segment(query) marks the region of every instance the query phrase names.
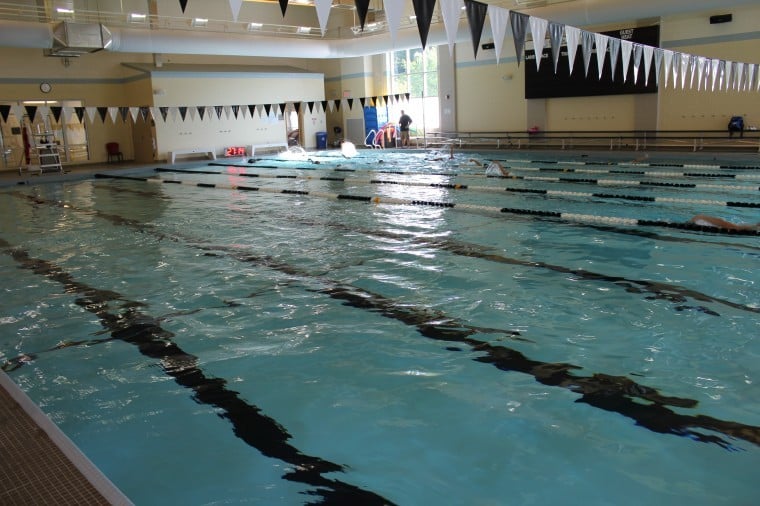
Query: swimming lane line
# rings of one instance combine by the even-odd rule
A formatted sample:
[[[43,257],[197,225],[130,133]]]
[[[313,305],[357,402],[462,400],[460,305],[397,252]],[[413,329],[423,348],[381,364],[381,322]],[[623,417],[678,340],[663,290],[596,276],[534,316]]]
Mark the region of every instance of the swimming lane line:
[[[643,202],[670,203],[680,203],[729,207],[760,208],[760,202],[730,201],[724,201],[701,199],[689,199],[666,197],[659,197],[598,193],[508,187],[480,186],[452,183],[428,183],[417,181],[401,181],[370,178],[349,178],[330,176],[306,176],[275,174],[243,173],[237,174],[228,174],[221,171],[212,171],[156,168],[155,172],[170,173],[216,175],[245,177],[267,179],[285,179],[315,181],[328,181],[361,184],[393,185],[438,188],[457,190],[468,190],[495,193],[501,193],[505,192],[535,194],[560,197],[586,197],[619,200],[627,200]]]
[[[257,187],[216,183],[208,183],[186,180],[182,181],[168,180],[157,178],[145,178],[104,174],[95,174],[96,178],[128,179],[163,184],[178,184],[203,188],[211,188],[241,191],[255,191],[264,193],[308,196],[338,200],[350,200],[378,204],[422,206],[455,209],[478,213],[490,213],[523,215],[558,219],[570,222],[585,224],[599,224],[619,226],[632,226],[659,227],[704,232],[715,234],[756,236],[760,235],[760,231],[724,229],[699,225],[687,222],[673,222],[661,220],[649,220],[549,211],[466,204],[395,198],[391,197],[338,194],[325,192]]]

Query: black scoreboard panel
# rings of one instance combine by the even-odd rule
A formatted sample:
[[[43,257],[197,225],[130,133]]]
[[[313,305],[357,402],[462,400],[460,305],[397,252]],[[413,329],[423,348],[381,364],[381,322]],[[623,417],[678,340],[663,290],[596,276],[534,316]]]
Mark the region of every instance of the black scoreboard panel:
[[[652,57],[648,82],[645,86],[645,68],[642,57],[636,84],[633,78],[634,56],[632,50],[625,84],[623,80],[622,49],[618,55],[615,76],[613,81],[608,47],[600,79],[595,48],[590,60],[587,76],[585,71],[583,51],[580,42],[576,52],[572,75],[569,72],[567,46],[562,45],[557,70],[555,75],[551,47],[544,48],[540,68],[536,70],[534,50],[525,50],[525,95],[526,99],[649,93],[657,93],[654,57]],[[659,25],[602,32],[604,35],[654,47],[659,47]]]

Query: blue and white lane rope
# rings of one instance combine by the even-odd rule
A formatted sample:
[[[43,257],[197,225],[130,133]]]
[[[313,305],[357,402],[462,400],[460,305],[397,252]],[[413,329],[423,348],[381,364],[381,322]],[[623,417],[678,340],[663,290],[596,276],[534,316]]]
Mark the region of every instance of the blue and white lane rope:
[[[238,191],[247,191],[287,195],[311,196],[335,200],[348,200],[378,204],[421,206],[455,209],[471,212],[482,213],[509,214],[554,218],[576,223],[596,225],[619,226],[636,226],[659,227],[706,232],[718,234],[760,236],[760,231],[754,230],[737,230],[703,226],[687,222],[673,222],[662,220],[647,220],[560,212],[514,208],[502,208],[494,206],[488,206],[417,200],[378,196],[367,196],[333,193],[317,191],[309,191],[217,183],[206,183],[188,180],[167,180],[159,178],[148,178],[112,175],[106,174],[95,174],[97,178],[123,179],[140,181],[156,184],[176,184],[201,188],[224,189]]]
[[[705,199],[690,199],[666,197],[657,197],[568,191],[532,189],[508,187],[479,186],[451,183],[428,183],[416,181],[399,181],[356,177],[348,178],[325,176],[264,174],[250,173],[242,173],[234,176],[268,179],[284,179],[318,181],[329,181],[359,184],[381,184],[424,187],[449,189],[454,190],[470,190],[483,192],[500,193],[506,192],[536,194],[564,197],[585,197],[605,199],[628,200],[642,202],[650,202],[707,205],[729,207],[760,208],[760,202],[724,201]],[[190,174],[228,175],[219,171],[198,171],[178,169],[160,169],[156,172],[166,172]]]

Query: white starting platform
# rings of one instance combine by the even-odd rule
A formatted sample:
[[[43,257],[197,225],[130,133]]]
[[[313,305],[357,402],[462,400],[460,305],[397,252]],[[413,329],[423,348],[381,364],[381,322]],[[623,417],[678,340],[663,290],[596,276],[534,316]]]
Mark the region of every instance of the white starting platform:
[[[289,147],[287,142],[273,142],[269,143],[265,143],[249,145],[250,156],[254,157],[257,149],[266,149],[281,148],[284,150],[288,150]]]
[[[186,149],[176,149],[168,152],[168,156],[170,164],[174,164],[177,156],[188,155],[194,155],[201,154],[205,155],[209,159],[216,160],[216,154],[214,148],[188,148]]]

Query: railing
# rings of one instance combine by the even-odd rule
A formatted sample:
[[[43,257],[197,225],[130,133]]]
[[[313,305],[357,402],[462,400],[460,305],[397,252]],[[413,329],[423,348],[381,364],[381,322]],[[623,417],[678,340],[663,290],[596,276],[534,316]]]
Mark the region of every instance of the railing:
[[[682,130],[672,130],[662,131],[642,130],[638,131],[544,131],[532,132],[522,131],[448,132],[437,132],[413,139],[418,147],[436,147],[452,145],[461,148],[533,149],[549,148],[556,149],[661,150],[691,151],[732,150],[751,150],[760,152],[760,131],[750,130],[730,135],[727,130],[704,131]]]

